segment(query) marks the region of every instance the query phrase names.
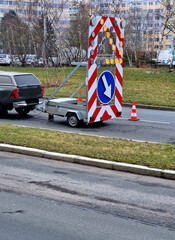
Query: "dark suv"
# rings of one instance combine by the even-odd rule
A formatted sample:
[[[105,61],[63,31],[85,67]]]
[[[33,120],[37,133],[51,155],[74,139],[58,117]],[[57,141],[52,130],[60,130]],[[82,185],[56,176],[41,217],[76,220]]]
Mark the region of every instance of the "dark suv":
[[[14,108],[20,114],[26,114],[31,110],[33,110],[43,96],[44,92],[44,87],[40,85],[42,84],[40,82],[33,74],[29,73],[6,72],[1,71],[0,72],[0,116],[6,114],[8,110],[12,110]]]

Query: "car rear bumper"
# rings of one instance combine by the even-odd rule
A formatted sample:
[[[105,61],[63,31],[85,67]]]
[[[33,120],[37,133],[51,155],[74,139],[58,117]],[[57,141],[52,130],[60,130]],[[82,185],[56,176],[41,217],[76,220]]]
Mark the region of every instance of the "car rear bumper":
[[[39,99],[39,102],[32,102],[28,103],[30,102],[27,103],[26,101],[14,102],[13,105],[14,108],[19,108],[30,107],[34,107],[39,104],[42,104],[43,103],[43,99]]]

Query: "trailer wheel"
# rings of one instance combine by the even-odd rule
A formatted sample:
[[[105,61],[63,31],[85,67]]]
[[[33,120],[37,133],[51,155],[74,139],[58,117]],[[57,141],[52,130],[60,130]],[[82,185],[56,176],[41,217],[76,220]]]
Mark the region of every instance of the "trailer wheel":
[[[70,127],[77,127],[79,124],[79,120],[76,114],[74,113],[70,113],[67,118],[67,122]]]

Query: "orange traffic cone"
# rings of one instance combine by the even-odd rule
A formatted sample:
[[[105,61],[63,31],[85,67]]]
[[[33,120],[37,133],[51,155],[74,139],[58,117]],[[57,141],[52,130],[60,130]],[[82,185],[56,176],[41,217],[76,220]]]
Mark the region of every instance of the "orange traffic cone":
[[[79,105],[83,103],[82,94],[81,93],[81,89],[79,89],[79,93],[78,97],[77,104],[79,104]]]
[[[131,116],[130,120],[136,121],[140,120],[137,118],[136,108],[135,101],[133,101],[132,109]]]

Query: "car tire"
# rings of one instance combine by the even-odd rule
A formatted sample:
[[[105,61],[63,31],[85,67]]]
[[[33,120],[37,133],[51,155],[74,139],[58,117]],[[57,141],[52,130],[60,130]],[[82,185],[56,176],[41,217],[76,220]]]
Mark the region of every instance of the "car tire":
[[[3,117],[8,114],[8,112],[6,108],[4,108],[0,103],[0,117]]]
[[[19,115],[23,115],[23,116],[29,113],[31,109],[29,108],[17,108],[15,109],[16,111]]]
[[[77,127],[79,124],[79,120],[76,114],[74,113],[70,113],[67,118],[67,122],[70,127]]]

